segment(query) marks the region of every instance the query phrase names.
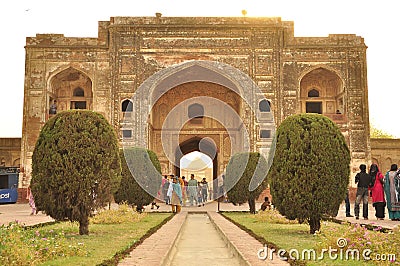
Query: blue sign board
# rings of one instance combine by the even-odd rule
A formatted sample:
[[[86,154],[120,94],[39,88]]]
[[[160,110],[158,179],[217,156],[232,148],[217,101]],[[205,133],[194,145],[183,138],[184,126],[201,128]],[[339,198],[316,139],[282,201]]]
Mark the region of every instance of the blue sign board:
[[[17,202],[18,196],[18,172],[17,168],[3,168],[1,169],[0,170],[0,204],[9,203],[13,203]]]

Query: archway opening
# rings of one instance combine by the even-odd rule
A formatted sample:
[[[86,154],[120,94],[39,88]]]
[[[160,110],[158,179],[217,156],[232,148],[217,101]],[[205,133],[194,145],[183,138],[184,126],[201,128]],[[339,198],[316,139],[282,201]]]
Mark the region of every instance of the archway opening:
[[[198,151],[194,151],[184,155],[180,160],[179,164],[181,177],[185,176],[185,180],[189,181],[191,178],[192,173],[196,181],[198,181],[200,191],[199,196],[205,197],[204,201],[211,200],[212,193],[210,193],[213,189],[213,160],[206,154]],[[204,188],[207,192],[203,196],[203,186],[205,186]]]
[[[208,199],[214,199],[217,191],[213,189],[214,180],[218,178],[218,152],[217,147],[215,143],[212,138],[206,137],[194,137],[185,141],[184,141],[177,147],[175,155],[175,175],[179,176],[183,176],[185,172],[185,178],[189,181],[191,173],[186,172],[182,169],[182,165],[184,165],[186,160],[192,158],[197,155],[201,155],[204,160],[207,160],[207,168],[212,168],[207,170],[208,172],[209,179],[206,179],[210,188],[213,188],[209,192]],[[194,177],[199,181],[201,181],[199,177]],[[189,163],[193,161],[190,159]]]
[[[346,123],[346,115],[345,92],[343,83],[340,77],[334,72],[321,67],[308,72],[300,81],[300,91],[301,111],[308,113],[317,113],[322,114],[330,118],[337,123]]]
[[[92,83],[91,79],[87,75],[80,71],[71,67],[58,73],[51,78],[50,85],[48,91],[48,103],[49,115],[53,115],[61,111],[73,109],[92,109],[93,102]]]
[[[175,164],[175,174],[181,176],[183,172],[181,172],[181,164],[182,160],[186,160],[194,155],[202,154],[208,157],[211,162],[212,175],[210,180],[217,178],[217,174],[218,164],[217,155],[218,157],[217,149],[213,140],[207,137],[204,138],[200,137],[195,137],[181,143],[176,151]],[[184,156],[190,156],[185,159]],[[198,153],[192,153],[196,151]]]

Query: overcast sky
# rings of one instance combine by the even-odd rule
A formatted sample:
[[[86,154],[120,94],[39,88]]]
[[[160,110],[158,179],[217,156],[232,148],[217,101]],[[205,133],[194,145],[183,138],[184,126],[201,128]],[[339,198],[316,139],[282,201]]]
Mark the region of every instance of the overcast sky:
[[[123,0],[103,1],[76,0],[60,1],[34,0],[0,1],[0,14],[3,22],[1,35],[0,64],[1,85],[0,90],[0,112],[1,116],[0,137],[22,137],[22,122],[24,87],[25,53],[24,48],[26,37],[34,36],[38,33],[54,33],[63,34],[68,37],[97,37],[98,21],[109,21],[110,17],[119,16],[153,16],[157,11],[166,16],[242,16],[241,10],[247,10],[247,16],[268,17],[280,17],[286,21],[294,21],[295,36],[325,37],[329,34],[354,34],[363,37],[367,46],[367,58],[370,119],[373,125],[400,138],[400,123],[398,117],[397,104],[400,100],[399,75],[400,54],[397,47],[400,43],[399,30],[400,23],[396,1],[383,0],[379,1],[339,0],[334,1],[280,0],[271,1],[265,0],[255,1],[217,0],[187,1],[155,0],[127,1]]]

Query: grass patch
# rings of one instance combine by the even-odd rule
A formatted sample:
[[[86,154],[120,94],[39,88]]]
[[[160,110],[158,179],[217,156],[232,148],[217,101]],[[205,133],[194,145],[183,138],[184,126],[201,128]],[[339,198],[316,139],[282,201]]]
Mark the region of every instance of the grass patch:
[[[49,261],[41,265],[50,265],[54,266],[59,265],[116,265],[116,262],[125,256],[134,247],[143,241],[143,237],[147,237],[168,220],[172,215],[168,213],[146,213],[144,218],[137,222],[127,222],[115,224],[91,224],[89,228],[90,232],[89,236],[80,236],[78,233],[79,224],[75,223],[60,223],[49,226],[48,229],[53,230],[63,230],[68,237],[74,242],[83,243],[89,253],[85,256],[77,256]]]
[[[28,227],[25,227],[17,223],[10,223],[10,225],[0,227],[0,265],[50,265],[54,266],[59,265],[115,265],[146,238],[156,231],[164,224],[173,217],[173,213],[144,213],[140,214],[132,211],[123,206],[117,211],[104,211],[104,213],[99,213],[96,219],[91,219],[89,227],[89,235],[79,235],[79,224],[76,222],[55,222]]]
[[[316,250],[317,257],[320,255],[321,245],[325,245],[326,241],[326,237],[324,234],[324,230],[331,232],[337,232],[337,239],[349,229],[349,225],[343,225],[332,222],[322,222],[321,227],[321,234],[317,234],[313,235],[309,234],[309,226],[306,224],[290,223],[286,223],[279,219],[274,218],[271,222],[266,222],[264,215],[246,213],[230,212],[225,212],[221,214],[226,218],[234,223],[264,244],[267,245],[268,249],[272,248],[276,250],[283,249],[288,252],[291,250],[299,250],[301,259],[301,252],[306,249],[311,249]],[[338,259],[334,260],[329,258],[329,255],[325,252],[323,260],[289,260],[288,262],[292,265],[373,265],[373,263],[369,262],[354,260],[342,260]],[[331,248],[338,248],[335,243]],[[329,248],[327,245],[322,248]]]

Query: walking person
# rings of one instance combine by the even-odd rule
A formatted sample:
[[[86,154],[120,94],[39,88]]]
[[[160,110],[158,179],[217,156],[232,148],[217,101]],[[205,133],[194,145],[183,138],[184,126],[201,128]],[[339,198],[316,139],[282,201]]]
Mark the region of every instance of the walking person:
[[[206,178],[203,178],[201,182],[201,189],[202,201],[203,207],[204,205],[207,201],[208,194],[207,194],[209,189],[208,186],[208,181],[207,183]]]
[[[368,188],[371,182],[371,177],[370,175],[366,173],[366,165],[364,164],[359,165],[360,172],[356,174],[355,179],[355,183],[357,184],[357,188],[355,204],[354,210],[355,218],[359,220],[360,206],[361,200],[363,203],[363,218],[367,220],[368,218]]]
[[[375,207],[375,216],[376,216],[378,220],[383,220],[385,216],[385,208],[386,204],[384,196],[384,190],[383,186],[384,182],[384,177],[381,172],[380,172],[377,164],[372,164],[370,168],[370,172],[369,173],[371,177],[371,189],[373,206]]]
[[[197,191],[197,195],[198,207],[201,207],[202,202],[203,203],[203,207],[204,206],[202,194],[202,187],[201,182],[198,182]]]
[[[165,175],[163,180],[162,181],[162,192],[165,203],[168,205],[170,201],[168,196],[167,194],[170,183],[168,179],[168,177],[169,176]]]
[[[171,200],[172,212],[174,213],[178,213],[181,211],[182,201],[182,188],[179,182],[179,181],[178,177],[174,177],[168,193],[170,196]]]
[[[398,167],[397,164],[392,164],[390,169],[386,174],[384,180],[385,180],[384,189],[386,195],[386,199],[389,216],[389,218],[393,221],[400,221],[400,171],[398,171]]]
[[[187,189],[188,193],[189,201],[190,206],[193,206],[193,201],[195,201],[197,206],[198,202],[197,195],[198,184],[197,180],[194,178],[194,174],[191,174],[190,180],[188,181],[188,185]]]
[[[31,206],[31,211],[30,215],[33,215],[38,213],[37,209],[35,205],[34,197],[31,190],[31,189],[30,185],[27,189],[27,197],[30,208]]]

